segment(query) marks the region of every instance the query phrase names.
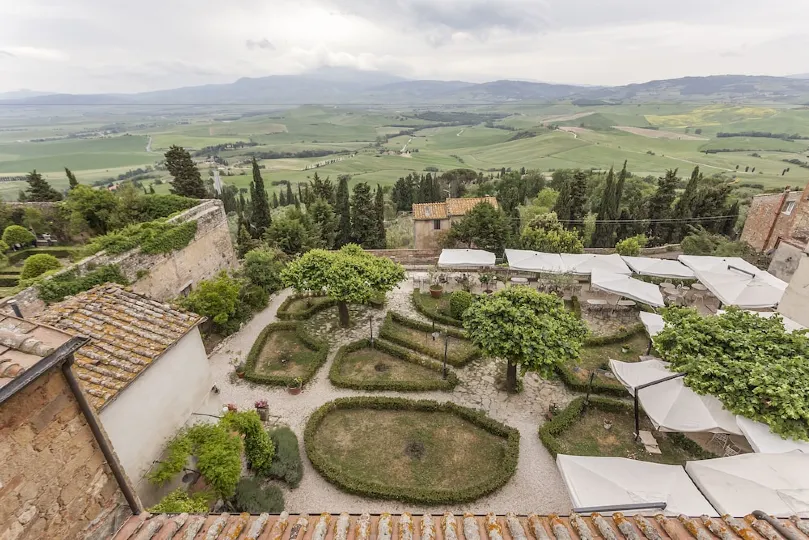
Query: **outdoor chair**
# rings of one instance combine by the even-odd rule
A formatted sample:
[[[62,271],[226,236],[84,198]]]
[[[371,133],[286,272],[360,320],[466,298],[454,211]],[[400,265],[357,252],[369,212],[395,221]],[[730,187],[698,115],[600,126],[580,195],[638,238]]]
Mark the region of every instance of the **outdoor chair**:
[[[740,450],[732,443],[729,442],[725,448],[724,447],[723,457],[730,457],[735,456],[740,454]]]
[[[715,442],[724,452],[727,447],[729,443],[729,438],[728,434],[724,433],[714,433],[707,444],[709,445]]]

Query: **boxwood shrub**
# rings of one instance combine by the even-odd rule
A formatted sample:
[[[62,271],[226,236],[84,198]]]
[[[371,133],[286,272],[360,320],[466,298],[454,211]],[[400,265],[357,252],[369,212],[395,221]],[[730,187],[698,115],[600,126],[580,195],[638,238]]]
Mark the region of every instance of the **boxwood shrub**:
[[[580,380],[568,365],[557,365],[555,370],[560,379],[567,388],[574,391],[585,393],[589,391],[595,394],[609,395],[615,397],[626,397],[629,395],[625,387],[620,384],[616,379],[614,384],[609,384],[602,381],[595,377],[591,386],[589,383],[589,376],[587,380]]]
[[[338,387],[363,390],[412,391],[447,390],[452,390],[458,383],[457,375],[448,367],[447,380],[439,379],[416,381],[359,380],[346,377],[341,374],[341,369],[346,357],[349,353],[370,347],[370,340],[364,339],[347,344],[339,349],[333,361],[329,375],[332,384]],[[377,338],[374,342],[374,348],[404,361],[416,364],[441,374],[443,364],[414,353],[409,350]]]
[[[585,339],[584,344],[585,347],[590,347],[614,344],[625,341],[632,337],[645,331],[645,327],[642,323],[638,323],[625,329],[610,335],[600,336],[591,336]]]
[[[498,489],[508,482],[515,473],[518,461],[520,436],[518,430],[492,419],[479,410],[462,407],[450,402],[441,403],[429,400],[413,400],[376,396],[365,396],[338,399],[324,404],[312,414],[307,422],[304,434],[304,443],[307,454],[314,467],[325,479],[345,492],[372,498],[394,500],[410,503],[431,505],[460,503],[473,501]],[[404,410],[415,411],[438,412],[453,414],[494,435],[506,439],[506,446],[503,458],[498,465],[497,473],[475,485],[462,488],[439,489],[428,485],[404,488],[393,484],[376,482],[345,476],[341,468],[331,464],[327,456],[320,452],[314,443],[316,431],[329,412],[342,409]]]
[[[430,324],[408,318],[395,312],[389,311],[379,333],[380,337],[393,343],[439,360],[443,360],[443,354],[435,351],[418,343],[397,335],[392,327],[392,322],[412,329],[424,332],[443,331],[448,333],[452,338],[468,341],[465,333],[460,329],[436,326],[435,328]],[[462,367],[480,356],[480,351],[475,347],[467,355],[461,356],[448,355],[447,363],[455,367]]]
[[[439,312],[431,306],[427,305],[423,300],[420,289],[416,288],[412,294],[413,305],[418,312],[430,319],[440,323],[456,327],[462,327],[462,321],[445,314]]]
[[[314,338],[305,331],[300,323],[292,321],[283,321],[270,324],[262,330],[249,352],[245,365],[245,379],[256,383],[279,386],[286,386],[294,382],[295,378],[299,376],[305,385],[325,362],[328,354],[328,344]],[[256,364],[267,340],[274,331],[295,331],[297,338],[310,350],[307,354],[311,355],[313,359],[307,372],[298,376],[262,374],[256,371]]]
[[[38,254],[50,254],[57,258],[67,258],[74,260],[80,258],[82,247],[58,246],[52,246],[50,247],[44,246],[42,247],[24,249],[19,251],[7,253],[9,264],[14,264],[18,262],[23,261],[31,256]]]
[[[280,305],[277,311],[277,317],[282,320],[306,320],[316,313],[337,305],[337,301],[321,296],[299,295],[291,295]],[[292,303],[298,300],[306,298],[318,299],[318,301],[313,303],[311,307],[302,311],[292,312],[288,311]]]

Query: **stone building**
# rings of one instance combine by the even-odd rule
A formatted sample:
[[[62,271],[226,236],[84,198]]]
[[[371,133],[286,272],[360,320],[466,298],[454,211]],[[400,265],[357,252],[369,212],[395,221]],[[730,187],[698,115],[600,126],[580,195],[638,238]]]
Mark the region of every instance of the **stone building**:
[[[808,328],[809,328],[809,245],[803,254],[798,256],[797,268],[792,277],[781,301],[778,307],[778,311],[789,318]]]
[[[495,197],[482,197],[480,198],[449,198],[444,202],[413,204],[414,234],[415,250],[422,250],[439,248],[442,236],[450,229],[451,225],[462,217],[478,204],[485,202],[497,208],[498,204]]]
[[[87,341],[50,327],[13,317],[0,317],[0,538],[6,540],[96,538],[107,538],[134,512],[139,512],[140,504],[85,393],[81,388],[73,368],[73,353]]]

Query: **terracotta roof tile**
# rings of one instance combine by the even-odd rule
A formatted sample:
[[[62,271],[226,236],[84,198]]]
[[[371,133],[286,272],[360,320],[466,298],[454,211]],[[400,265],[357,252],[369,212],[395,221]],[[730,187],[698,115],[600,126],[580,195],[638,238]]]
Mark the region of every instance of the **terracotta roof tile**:
[[[189,331],[204,319],[200,316],[177,309],[167,304],[155,301],[129,291],[117,284],[105,284],[71,297],[61,303],[51,306],[37,319],[70,333],[89,337],[90,341],[75,353],[74,370],[95,408],[100,409]]]
[[[453,216],[460,216],[464,215],[477,205],[484,202],[488,202],[497,208],[498,204],[495,197],[481,197],[479,198],[448,198],[445,202],[427,203],[419,203],[413,205],[413,217],[417,220],[442,219],[447,219]]]
[[[10,316],[0,315],[0,389],[34,365],[72,337],[70,334],[29,321]]]
[[[147,514],[131,517],[114,536],[114,540],[198,539],[221,540],[287,539],[292,540],[389,539],[410,540],[414,538],[442,540],[585,540],[596,539],[621,540],[662,540],[666,538],[677,540],[709,540],[714,539],[775,540],[781,537],[770,524],[751,515],[742,518],[674,517],[615,514],[611,516],[594,513],[588,516],[573,514],[567,517],[507,514],[501,517],[491,513],[485,516],[468,514],[436,516],[403,514],[398,516],[364,514],[360,516],[347,514],[311,516],[270,515],[265,513],[260,515],[243,514],[154,516]],[[809,521],[794,517],[790,520],[777,520],[795,540],[807,540]]]

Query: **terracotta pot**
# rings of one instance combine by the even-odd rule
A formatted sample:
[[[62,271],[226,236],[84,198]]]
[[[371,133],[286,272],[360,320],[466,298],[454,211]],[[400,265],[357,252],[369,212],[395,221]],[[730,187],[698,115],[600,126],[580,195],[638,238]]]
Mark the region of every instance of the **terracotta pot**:
[[[300,386],[297,386],[293,387],[287,387],[287,392],[291,395],[299,395],[301,392],[302,388]]]
[[[243,379],[245,374],[245,372],[237,372],[237,374],[238,378]]]
[[[444,288],[440,287],[435,288],[431,287],[430,289],[430,293],[431,297],[437,299],[441,298],[441,297],[443,293],[443,289]]]
[[[266,407],[256,407],[256,410],[262,422],[263,421],[267,421],[268,417],[268,408]]]

